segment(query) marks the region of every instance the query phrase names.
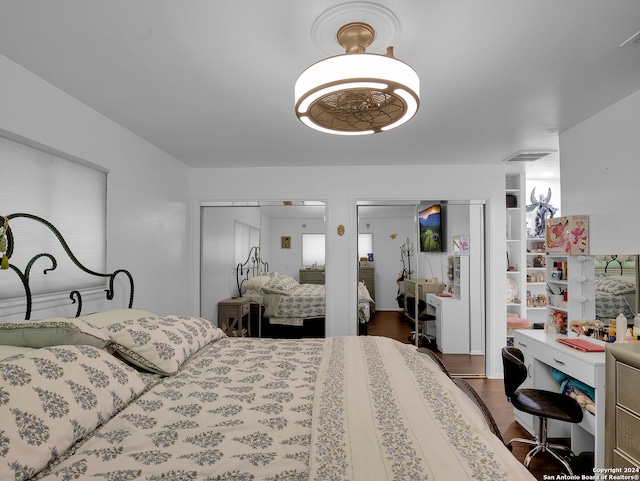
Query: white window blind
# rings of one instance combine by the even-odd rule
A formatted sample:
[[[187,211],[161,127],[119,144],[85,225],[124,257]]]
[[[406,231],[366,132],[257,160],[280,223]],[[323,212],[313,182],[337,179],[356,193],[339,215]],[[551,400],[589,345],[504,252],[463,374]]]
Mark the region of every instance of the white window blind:
[[[324,266],[325,262],[325,234],[302,234],[302,265],[307,267],[316,264],[319,266]]]
[[[358,258],[366,258],[369,253],[373,253],[373,233],[365,233],[363,234],[358,234]]]
[[[57,228],[80,263],[90,270],[102,273],[106,272],[106,219],[107,171],[89,163],[38,144],[0,131],[0,214],[29,213],[45,219]],[[57,262],[57,268],[44,275],[43,270],[51,267],[51,261],[45,257],[36,260],[30,272],[30,286],[34,297],[42,294],[63,293],[68,297],[70,291],[105,286],[107,279],[86,274],[73,264],[55,236],[47,227],[31,219],[14,218],[10,222],[15,244],[10,262],[24,273],[27,264],[32,257],[40,253],[48,253],[54,256]],[[24,290],[19,278],[12,270],[0,270],[0,300],[25,298]]]
[[[234,269],[239,263],[244,263],[249,255],[250,249],[255,246],[259,246],[260,238],[260,230],[252,226],[250,226],[242,222],[235,220],[234,225],[234,260],[235,258]]]

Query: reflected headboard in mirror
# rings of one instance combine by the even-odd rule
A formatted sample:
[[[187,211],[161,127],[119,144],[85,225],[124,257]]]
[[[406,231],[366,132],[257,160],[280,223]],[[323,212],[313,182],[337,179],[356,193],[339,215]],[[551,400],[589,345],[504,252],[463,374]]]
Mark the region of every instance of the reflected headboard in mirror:
[[[638,310],[638,255],[630,255],[613,254],[609,255],[595,255],[595,294],[596,318],[605,321],[616,318],[621,312],[629,319],[634,317]]]
[[[236,281],[238,297],[242,297],[242,289],[243,285],[249,278],[264,274],[269,272],[269,263],[260,258],[260,251],[258,246],[252,246],[245,261],[237,264],[236,269]]]

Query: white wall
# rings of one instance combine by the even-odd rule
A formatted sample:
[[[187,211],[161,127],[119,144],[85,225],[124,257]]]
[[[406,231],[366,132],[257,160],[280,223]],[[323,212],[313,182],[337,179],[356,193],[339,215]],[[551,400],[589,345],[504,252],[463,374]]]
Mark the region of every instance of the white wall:
[[[324,219],[311,219],[276,217],[265,218],[263,215],[263,223],[269,226],[269,234],[264,237],[270,247],[268,250],[264,250],[262,255],[269,263],[270,271],[275,271],[289,275],[299,281],[299,270],[302,264],[302,251],[301,247],[302,239],[302,234],[324,234],[325,230]],[[281,236],[287,236],[291,237],[291,247],[288,249],[281,249]],[[286,207],[284,209],[284,215],[286,215]]]
[[[363,182],[362,168],[354,167],[272,168],[236,169],[192,169],[191,174],[191,191],[193,199],[193,210],[197,212],[202,202],[256,200],[320,200],[326,202],[327,256],[326,267],[327,301],[327,336],[356,334],[356,289],[357,227],[356,204],[358,200],[410,200],[421,198],[452,200],[487,199],[487,224],[492,226],[487,234],[488,299],[487,332],[487,376],[502,377],[500,349],[505,343],[506,322],[504,304],[505,280],[505,242],[504,229],[505,223],[504,166],[410,166],[366,167],[367,177]],[[193,224],[193,251],[197,253],[198,225]],[[341,224],[345,226],[345,236],[337,235],[337,227]],[[199,302],[194,290],[193,306],[196,310]],[[199,259],[194,259],[194,270],[198,265]],[[242,192],[238,191],[236,185],[243,185]]]
[[[217,302],[232,297],[237,296],[236,264],[234,259],[235,234],[235,222],[238,221],[257,229],[261,228],[259,207],[204,207],[201,212],[202,228],[201,236],[202,240],[200,277],[201,301],[200,309],[196,314],[211,321],[217,326]],[[246,255],[250,255],[247,250]]]
[[[590,254],[640,254],[640,224],[639,220],[640,200],[640,124],[638,114],[640,110],[640,89],[633,94],[607,108],[585,121],[560,135],[560,159],[563,215],[576,215],[585,214],[589,216]]]
[[[107,228],[109,269],[125,268],[132,272],[135,282],[134,306],[148,309],[160,314],[179,313],[190,313],[192,308],[189,296],[193,278],[190,274],[191,223],[188,192],[188,168],[162,151],[4,57],[0,57],[0,128],[13,133],[102,166],[109,170]],[[104,301],[104,308],[126,306],[129,294],[116,291],[116,299],[108,303]]]
[[[379,217],[372,218],[361,215],[359,226],[359,233],[371,233],[373,237],[373,250],[375,266],[375,307],[376,311],[393,310],[401,310],[396,299],[398,292],[397,278],[402,269],[400,257],[400,248],[409,237],[416,244],[415,206],[409,206],[401,210],[407,213],[393,217],[385,217],[385,207],[375,207],[379,213]],[[416,260],[415,256],[411,258],[412,269],[416,270]],[[398,206],[388,207],[399,213]],[[363,206],[365,213],[368,208]],[[390,236],[396,234],[395,239]]]

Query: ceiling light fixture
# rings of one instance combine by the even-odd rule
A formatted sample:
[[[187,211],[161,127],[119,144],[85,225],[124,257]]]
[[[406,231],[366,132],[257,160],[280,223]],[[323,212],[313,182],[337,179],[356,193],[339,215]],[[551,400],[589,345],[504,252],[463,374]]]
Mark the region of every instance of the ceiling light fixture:
[[[385,55],[365,53],[366,48],[375,40],[375,30],[364,22],[352,22],[339,29],[336,39],[345,49],[345,54],[329,57],[310,66],[299,77],[295,86],[295,109],[297,117],[306,125],[318,131],[340,135],[364,135],[386,131],[404,124],[414,116],[419,106],[419,77],[409,65],[396,59],[393,55],[393,47],[388,47]]]

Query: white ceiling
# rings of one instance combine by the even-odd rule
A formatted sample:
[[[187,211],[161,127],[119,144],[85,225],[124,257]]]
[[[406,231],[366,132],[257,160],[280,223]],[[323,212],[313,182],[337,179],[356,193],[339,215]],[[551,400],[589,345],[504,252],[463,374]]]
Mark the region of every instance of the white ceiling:
[[[640,88],[640,44],[619,45],[640,30],[640,0],[391,0],[378,2],[394,12],[400,27],[394,47],[396,57],[414,67],[421,79],[421,109],[411,122],[391,132],[362,137],[339,137],[312,131],[298,121],[293,110],[293,86],[301,70],[328,55],[311,37],[314,21],[340,0],[0,0],[0,53],[132,131],[192,167],[496,163],[522,149],[558,149],[558,134]],[[386,46],[373,43],[368,52],[384,53]],[[336,42],[335,54],[343,53]]]

